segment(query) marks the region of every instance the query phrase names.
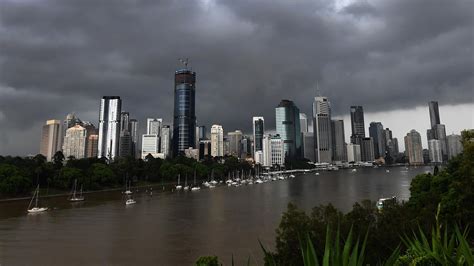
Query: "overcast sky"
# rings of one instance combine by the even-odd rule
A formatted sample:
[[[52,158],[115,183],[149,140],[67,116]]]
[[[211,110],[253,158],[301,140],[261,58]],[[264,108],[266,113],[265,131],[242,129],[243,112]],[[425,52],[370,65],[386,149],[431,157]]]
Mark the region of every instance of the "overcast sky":
[[[206,0],[198,1],[148,0],[0,0],[0,154],[24,155],[38,153],[42,124],[48,119],[64,119],[67,113],[74,112],[83,120],[89,120],[97,124],[100,99],[103,95],[120,95],[123,100],[123,108],[140,121],[148,117],[160,117],[171,122],[173,106],[173,76],[180,57],[190,57],[190,65],[197,73],[197,122],[209,126],[213,123],[222,124],[227,132],[238,128],[250,132],[252,115],[264,115],[268,128],[274,128],[275,107],[282,98],[293,99],[303,112],[310,114],[317,80],[323,95],[330,97],[334,117],[345,117],[346,139],[349,139],[350,122],[347,118],[350,105],[363,105],[366,112],[366,127],[373,121],[380,121],[394,131],[394,135],[401,138],[413,127],[420,132],[424,141],[429,123],[427,101],[439,100],[442,123],[446,124],[447,134],[474,127],[474,68],[473,55],[474,39],[473,0],[330,1],[300,0]],[[399,138],[400,150],[404,149],[403,140]]]

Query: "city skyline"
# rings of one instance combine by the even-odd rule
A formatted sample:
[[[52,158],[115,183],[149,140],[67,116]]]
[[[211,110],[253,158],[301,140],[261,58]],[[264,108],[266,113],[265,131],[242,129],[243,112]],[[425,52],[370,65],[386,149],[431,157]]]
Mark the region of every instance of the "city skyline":
[[[439,100],[441,121],[446,124],[446,134],[473,127],[472,62],[466,54],[472,53],[473,39],[471,13],[473,3],[468,1],[441,2],[406,1],[384,2],[362,1],[313,1],[294,3],[276,0],[270,7],[256,2],[197,1],[190,3],[179,2],[133,3],[134,13],[128,13],[131,3],[118,2],[111,11],[108,5],[46,1],[5,1],[0,12],[0,42],[2,46],[0,65],[0,154],[24,155],[37,152],[38,130],[46,119],[62,119],[68,112],[76,112],[83,119],[97,123],[97,99],[104,95],[120,95],[124,100],[123,108],[140,121],[149,116],[159,116],[169,123],[172,117],[173,95],[171,76],[178,64],[177,58],[190,57],[190,67],[199,74],[196,98],[196,114],[199,124],[210,125],[218,123],[228,130],[241,129],[248,135],[252,125],[247,121],[254,115],[272,117],[272,107],[282,99],[292,99],[303,113],[311,114],[311,103],[306,99],[313,96],[317,81],[323,94],[332,101],[332,117],[347,116],[349,105],[362,105],[366,115],[422,109],[421,113],[411,114],[407,117],[420,117],[419,121],[412,121],[409,130],[398,130],[406,118],[390,121],[382,115],[373,119],[366,117],[366,125],[372,121],[381,121],[383,125],[395,129],[394,134],[399,140],[412,128],[424,135],[428,126],[418,127],[426,112],[426,102]],[[81,16],[72,16],[67,10],[93,16],[86,20]],[[274,119],[267,119],[266,129],[274,128]],[[132,23],[117,19],[123,16],[128,17]],[[349,124],[345,121],[347,143]],[[453,114],[467,119],[460,122]],[[229,108],[239,110],[229,115]],[[438,22],[432,24],[422,23],[429,20]],[[428,147],[423,136],[423,146]],[[145,128],[141,122],[140,132]]]

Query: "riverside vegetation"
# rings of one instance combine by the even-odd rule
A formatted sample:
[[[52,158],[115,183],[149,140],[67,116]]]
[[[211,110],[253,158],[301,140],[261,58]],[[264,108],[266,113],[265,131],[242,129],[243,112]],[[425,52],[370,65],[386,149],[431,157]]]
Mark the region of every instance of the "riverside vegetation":
[[[330,204],[317,206],[308,214],[290,203],[287,210],[283,215],[279,226],[276,230],[276,242],[274,251],[267,250],[262,244],[265,265],[303,265],[307,266],[326,265],[474,265],[473,247],[474,243],[474,234],[471,229],[474,221],[474,131],[463,131],[462,135],[463,153],[449,161],[447,165],[440,172],[436,167],[434,173],[420,174],[412,180],[410,188],[411,196],[407,202],[395,202],[384,205],[383,211],[378,211],[374,202],[366,201],[354,204],[352,210],[345,214]],[[218,257],[202,257],[195,263],[200,266],[209,265],[220,265]]]
[[[147,156],[146,160],[136,159],[130,157],[117,159],[107,164],[105,159],[94,158],[76,159],[72,157],[67,160],[61,152],[57,152],[51,162],[47,162],[45,157],[41,154],[28,158],[5,156],[0,156],[0,198],[7,198],[29,196],[38,183],[42,189],[48,189],[50,193],[67,193],[75,181],[82,185],[85,191],[89,191],[123,187],[128,180],[132,181],[132,185],[157,184],[176,182],[177,175],[181,175],[181,182],[184,182],[186,174],[191,181],[195,172],[198,179],[208,179],[212,175],[216,177],[223,177],[236,171],[251,172],[251,165],[245,161],[240,161],[234,157],[226,157],[224,163],[219,163],[220,159],[208,158],[202,162],[198,162],[192,159],[181,156],[173,159],[164,160]]]

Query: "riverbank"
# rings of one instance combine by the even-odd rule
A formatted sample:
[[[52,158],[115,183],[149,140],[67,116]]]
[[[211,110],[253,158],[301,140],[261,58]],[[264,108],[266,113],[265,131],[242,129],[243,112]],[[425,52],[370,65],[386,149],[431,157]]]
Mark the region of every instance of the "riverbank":
[[[153,189],[163,186],[173,186],[177,183],[175,182],[163,182],[165,183],[157,182],[150,182],[146,184],[142,183],[136,186],[131,187],[134,189],[142,189],[155,188]],[[45,191],[40,191],[41,198],[48,198],[63,197],[71,195],[71,191],[63,191],[59,193],[55,193],[50,195],[46,194],[45,196]],[[98,190],[88,191],[84,191],[83,194],[92,194],[108,192],[119,191],[124,189],[122,185],[121,187],[110,188]],[[8,202],[17,201],[30,200],[32,196],[22,196],[24,197],[20,197],[2,198],[1,197],[0,202]],[[54,190],[57,191],[59,190]]]

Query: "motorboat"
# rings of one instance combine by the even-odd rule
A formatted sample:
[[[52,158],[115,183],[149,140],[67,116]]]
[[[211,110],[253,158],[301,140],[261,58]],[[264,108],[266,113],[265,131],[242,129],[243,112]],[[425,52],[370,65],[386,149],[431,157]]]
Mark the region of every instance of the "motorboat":
[[[396,201],[396,197],[394,196],[390,198],[380,198],[377,202],[376,206],[379,211],[381,211],[384,207],[385,204],[389,202],[393,202],[394,204]]]
[[[125,204],[128,205],[136,204],[136,201],[134,199],[130,198],[131,199],[127,199]]]

